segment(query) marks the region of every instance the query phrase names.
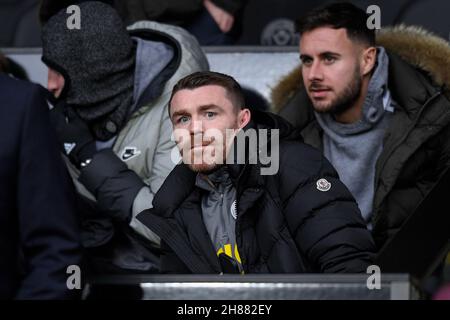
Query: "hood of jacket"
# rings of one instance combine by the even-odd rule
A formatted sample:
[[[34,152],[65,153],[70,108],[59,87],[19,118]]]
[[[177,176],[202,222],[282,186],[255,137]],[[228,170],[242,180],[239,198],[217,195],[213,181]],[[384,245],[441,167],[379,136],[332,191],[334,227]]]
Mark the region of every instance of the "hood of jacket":
[[[243,129],[253,128],[258,130],[261,129],[275,129],[279,130],[279,136],[280,140],[289,140],[300,141],[302,140],[300,131],[292,126],[291,124],[280,116],[272,113],[263,111],[253,110],[251,113],[251,122]]]
[[[70,21],[65,9],[61,10],[48,21],[43,27],[42,34],[43,52],[42,59],[48,66],[62,74],[65,80],[65,84],[61,96],[65,102],[73,107],[81,118],[88,123],[96,139],[104,141],[108,140],[117,133],[119,128],[123,126],[126,118],[127,110],[131,104],[133,91],[133,80],[135,64],[135,48],[120,18],[113,8],[100,2],[88,1],[80,4],[81,25],[77,28],[69,28]]]
[[[377,35],[377,46],[381,46],[385,48],[387,52],[395,54],[411,65],[426,72],[435,84],[442,87],[445,95],[450,101],[450,44],[445,40],[419,27],[400,25],[392,28],[383,28]],[[301,73],[300,66],[298,66],[288,74],[284,76],[272,90],[271,96],[273,111],[279,112],[300,89],[303,88],[303,81]]]

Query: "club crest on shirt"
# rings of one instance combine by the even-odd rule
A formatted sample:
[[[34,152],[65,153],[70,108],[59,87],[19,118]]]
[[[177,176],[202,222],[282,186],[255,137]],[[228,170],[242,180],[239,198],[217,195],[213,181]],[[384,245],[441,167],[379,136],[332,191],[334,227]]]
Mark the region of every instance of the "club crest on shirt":
[[[237,217],[237,212],[236,201],[235,199],[230,208],[231,215],[236,221]]]

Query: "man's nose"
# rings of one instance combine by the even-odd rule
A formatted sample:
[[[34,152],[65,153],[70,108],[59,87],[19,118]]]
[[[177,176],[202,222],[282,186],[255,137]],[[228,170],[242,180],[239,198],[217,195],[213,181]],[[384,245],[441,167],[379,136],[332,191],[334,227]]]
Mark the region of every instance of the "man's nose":
[[[50,72],[48,73],[47,86],[48,89],[57,99],[60,94],[62,90],[63,83],[62,82],[54,72]]]
[[[47,87],[50,92],[55,95],[58,91],[58,85],[56,81],[53,80],[55,79],[49,78],[48,80]]]
[[[320,61],[314,61],[310,67],[309,68],[308,76],[308,80],[311,81],[323,80],[323,72],[322,67],[320,63]]]
[[[194,118],[192,118],[192,120],[190,124],[189,129],[190,133],[195,135],[196,134],[201,134],[203,131],[203,126],[202,121]]]

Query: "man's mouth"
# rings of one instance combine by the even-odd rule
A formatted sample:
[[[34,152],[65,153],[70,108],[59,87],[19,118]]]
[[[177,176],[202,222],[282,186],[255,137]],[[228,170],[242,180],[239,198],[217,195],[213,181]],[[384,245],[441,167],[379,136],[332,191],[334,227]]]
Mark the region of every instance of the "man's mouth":
[[[310,91],[312,97],[316,99],[325,97],[328,93],[328,92],[333,91],[329,88],[323,87],[310,87],[309,91]]]
[[[192,144],[192,145],[191,149],[202,148],[207,146],[211,144],[213,142],[211,141],[203,141],[202,143],[198,144]]]

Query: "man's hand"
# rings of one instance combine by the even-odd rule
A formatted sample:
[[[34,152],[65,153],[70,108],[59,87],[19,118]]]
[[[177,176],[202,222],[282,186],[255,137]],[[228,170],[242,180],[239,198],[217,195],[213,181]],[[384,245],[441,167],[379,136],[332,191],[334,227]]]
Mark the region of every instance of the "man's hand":
[[[234,16],[229,13],[216,5],[209,0],[204,0],[204,5],[205,7],[213,18],[222,32],[225,33],[229,32],[233,26],[234,22]]]
[[[82,162],[92,158],[96,152],[95,141],[87,125],[76,113],[72,108],[62,103],[58,103],[50,112],[50,116],[58,137],[60,143],[64,152],[75,166],[79,167]]]

